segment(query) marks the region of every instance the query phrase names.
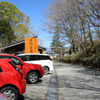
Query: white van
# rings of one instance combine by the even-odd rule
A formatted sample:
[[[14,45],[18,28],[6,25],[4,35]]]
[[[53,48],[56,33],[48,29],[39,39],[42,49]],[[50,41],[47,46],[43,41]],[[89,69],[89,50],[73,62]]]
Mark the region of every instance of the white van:
[[[38,64],[40,64],[44,70],[46,75],[47,73],[48,75],[49,71],[52,71],[53,69],[53,62],[49,55],[45,54],[18,54],[17,57],[18,57],[27,63]]]

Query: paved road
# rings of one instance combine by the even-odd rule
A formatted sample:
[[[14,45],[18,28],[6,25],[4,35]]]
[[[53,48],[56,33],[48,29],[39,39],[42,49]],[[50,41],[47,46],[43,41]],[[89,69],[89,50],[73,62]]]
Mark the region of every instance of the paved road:
[[[49,93],[55,93],[56,96],[57,95],[57,91],[56,93],[52,91],[51,90],[55,89],[55,91],[58,90],[59,95],[55,97],[55,99],[52,100],[56,100],[100,100],[100,72],[80,66],[68,64],[58,62],[54,62],[55,71],[57,72],[58,80],[59,85],[55,87],[58,87],[56,88],[48,83],[50,83],[50,79],[54,78],[55,77],[54,75],[56,74],[52,74],[44,75],[44,77],[36,84],[27,84],[27,86],[26,93],[25,93],[18,98],[18,100],[47,100],[51,100],[51,98],[46,96],[51,96]],[[49,95],[46,95],[47,93],[48,90],[48,94]],[[56,84],[55,80],[54,83]],[[51,81],[52,83],[52,80]],[[58,96],[58,99],[57,98]]]
[[[93,69],[88,69],[88,68],[75,65],[67,64],[56,62],[55,61],[54,65],[57,72],[58,77],[59,81],[59,100],[100,100],[100,73],[99,71],[91,70]]]

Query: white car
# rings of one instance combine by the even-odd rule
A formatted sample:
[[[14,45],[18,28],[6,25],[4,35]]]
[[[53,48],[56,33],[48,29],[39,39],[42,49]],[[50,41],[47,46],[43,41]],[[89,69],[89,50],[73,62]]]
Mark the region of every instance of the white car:
[[[53,70],[53,62],[49,55],[45,54],[18,54],[17,57],[18,57],[24,61],[24,62],[29,63],[36,64],[40,64],[41,65],[45,72],[44,74],[47,74]]]

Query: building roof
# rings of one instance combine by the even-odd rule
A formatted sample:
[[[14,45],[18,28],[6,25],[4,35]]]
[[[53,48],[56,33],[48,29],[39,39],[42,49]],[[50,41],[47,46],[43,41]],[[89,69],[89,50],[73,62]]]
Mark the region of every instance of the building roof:
[[[14,43],[0,48],[0,50],[6,49],[20,44],[25,43],[25,40],[22,40],[24,41],[14,42]],[[38,46],[38,49],[46,50],[46,48]]]

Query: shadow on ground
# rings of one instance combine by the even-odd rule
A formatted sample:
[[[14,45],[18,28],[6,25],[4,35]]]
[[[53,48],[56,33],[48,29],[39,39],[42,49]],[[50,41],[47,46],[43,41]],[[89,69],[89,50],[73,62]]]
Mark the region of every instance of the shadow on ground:
[[[24,100],[25,99],[23,95],[20,95],[17,100]]]

